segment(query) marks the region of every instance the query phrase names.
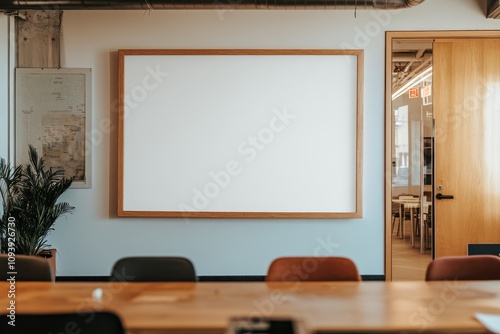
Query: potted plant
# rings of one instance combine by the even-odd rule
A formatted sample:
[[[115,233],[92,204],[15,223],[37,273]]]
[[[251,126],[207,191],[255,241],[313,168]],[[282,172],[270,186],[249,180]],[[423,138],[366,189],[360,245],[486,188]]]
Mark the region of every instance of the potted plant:
[[[46,168],[43,158],[39,157],[34,147],[29,145],[29,163],[12,168],[5,160],[0,158],[0,193],[3,211],[0,217],[0,253],[6,253],[8,248],[8,231],[8,222],[14,222],[15,254],[34,255],[49,257],[48,254],[54,254],[48,250],[51,245],[47,245],[47,237],[57,219],[63,215],[74,211],[74,207],[66,202],[57,202],[58,198],[72,185],[72,179],[64,177],[64,170],[58,169]],[[53,272],[55,276],[55,266],[53,261]]]

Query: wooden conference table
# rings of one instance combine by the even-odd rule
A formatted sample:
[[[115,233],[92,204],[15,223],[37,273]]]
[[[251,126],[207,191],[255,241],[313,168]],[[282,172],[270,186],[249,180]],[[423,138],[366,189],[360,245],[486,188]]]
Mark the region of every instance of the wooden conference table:
[[[267,283],[263,282],[187,283],[84,283],[62,282],[52,283],[30,282],[16,282],[16,313],[72,312],[110,310],[116,312],[121,316],[128,333],[224,333],[230,317],[291,317],[301,320],[309,331],[318,330],[343,333],[354,332],[410,332],[487,333],[486,329],[473,317],[476,312],[500,315],[500,281],[450,282],[414,282],[289,282]],[[8,302],[7,293],[8,283],[0,282],[0,307],[5,311]],[[91,295],[96,288],[102,289],[102,301],[94,300]]]

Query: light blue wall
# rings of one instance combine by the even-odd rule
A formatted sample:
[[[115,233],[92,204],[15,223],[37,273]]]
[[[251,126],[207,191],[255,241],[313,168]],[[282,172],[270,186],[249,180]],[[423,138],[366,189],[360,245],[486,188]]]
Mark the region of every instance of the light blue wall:
[[[347,256],[356,261],[362,275],[384,275],[384,75],[385,31],[410,30],[425,30],[500,29],[500,20],[490,20],[485,17],[485,1],[465,0],[428,0],[422,5],[402,11],[355,11],[235,11],[65,11],[63,18],[62,66],[93,68],[93,169],[93,189],[69,190],[62,198],[76,206],[76,212],[58,221],[49,241],[60,252],[57,259],[58,275],[107,275],[113,262],[122,256],[167,254],[185,256],[192,259],[199,275],[264,275],[271,260],[277,256],[327,254]],[[363,156],[363,218],[350,220],[286,220],[190,219],[145,219],[116,217],[117,134],[116,130],[117,62],[116,50],[124,48],[360,48],[365,50]]]

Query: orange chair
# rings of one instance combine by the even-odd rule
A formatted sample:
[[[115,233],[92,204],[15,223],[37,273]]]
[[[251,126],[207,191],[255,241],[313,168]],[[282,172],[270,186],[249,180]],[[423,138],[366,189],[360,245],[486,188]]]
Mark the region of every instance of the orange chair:
[[[438,258],[429,263],[426,273],[426,281],[449,280],[500,280],[500,257],[491,255],[476,255],[472,256],[449,256]]]
[[[356,264],[351,260],[344,257],[282,257],[274,260],[269,267],[266,278],[266,282],[277,281],[361,281]]]

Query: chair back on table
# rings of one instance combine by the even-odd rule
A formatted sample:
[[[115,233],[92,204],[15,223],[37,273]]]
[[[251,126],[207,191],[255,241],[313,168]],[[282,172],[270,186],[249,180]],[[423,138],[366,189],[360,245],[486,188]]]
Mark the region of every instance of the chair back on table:
[[[281,257],[276,259],[270,264],[266,277],[266,281],[355,281],[361,281],[357,267],[351,259],[344,257]]]
[[[122,282],[126,281],[145,282],[196,282],[197,278],[193,264],[189,259],[181,257],[147,256],[145,257],[126,257],[117,261],[112,268],[110,280]]]
[[[51,268],[49,262],[44,258],[32,255],[20,255],[10,256],[7,254],[0,254],[0,280],[4,281],[8,279],[12,276],[15,276],[15,281],[54,281]],[[14,273],[16,274],[9,274]]]
[[[426,272],[426,281],[451,280],[500,280],[500,257],[491,255],[476,255],[472,256],[447,256],[438,258],[429,263]]]
[[[231,318],[229,324],[224,334],[307,334],[308,332],[302,322],[292,318],[256,317],[254,318],[246,316],[242,317]]]
[[[0,333],[17,333],[21,334],[34,333],[68,333],[91,334],[126,334],[120,317],[112,312],[102,311],[100,312],[57,313],[49,314],[31,314],[15,313],[14,323],[8,324],[11,320],[8,315],[2,315],[3,320],[1,321],[0,328]]]

